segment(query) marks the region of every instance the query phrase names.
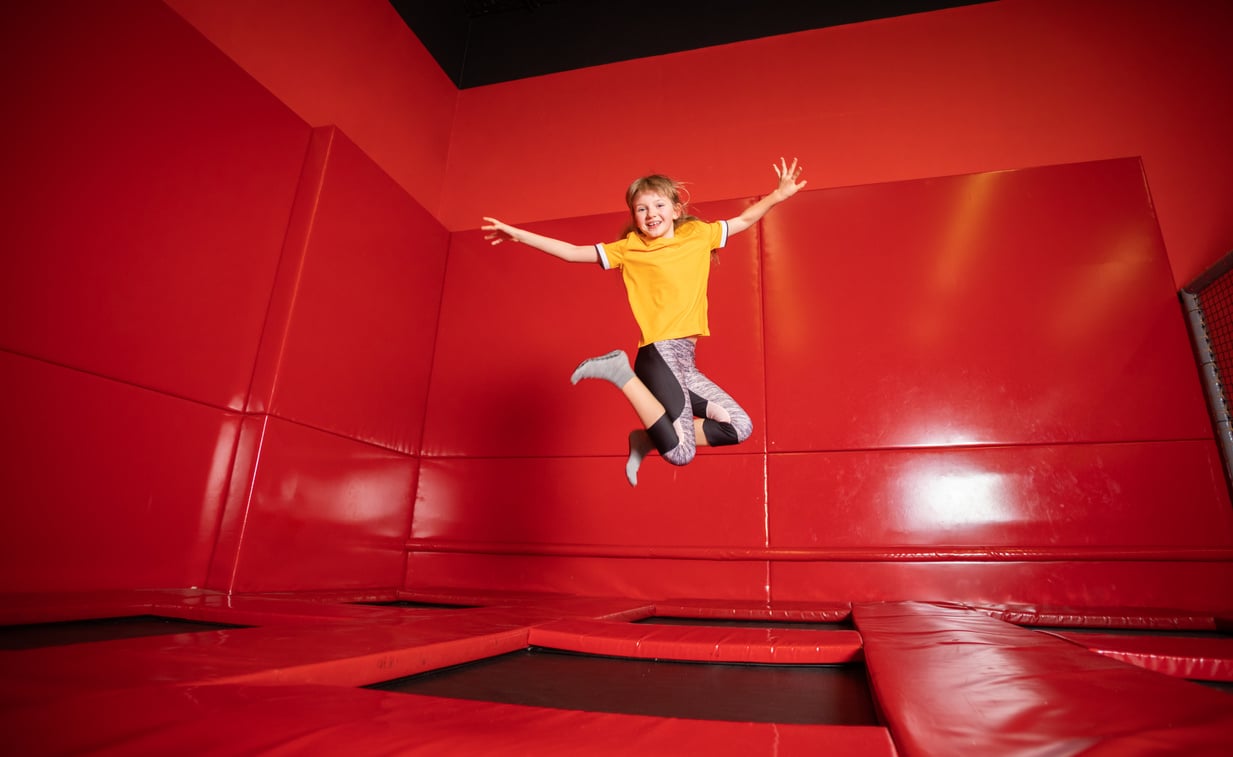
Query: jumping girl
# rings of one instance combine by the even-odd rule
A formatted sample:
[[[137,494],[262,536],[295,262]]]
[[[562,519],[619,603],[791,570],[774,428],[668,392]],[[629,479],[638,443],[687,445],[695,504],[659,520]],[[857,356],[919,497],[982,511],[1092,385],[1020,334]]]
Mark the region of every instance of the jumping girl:
[[[696,446],[734,445],[748,438],[753,428],[749,416],[730,396],[699,372],[694,363],[697,338],[709,335],[707,289],[712,251],[724,247],[729,236],[750,228],[775,205],[791,197],[807,183],[798,179],[802,171],[795,158],[790,166],[783,160],[773,167],[779,180],[776,189],[732,219],[707,223],[687,214],[678,183],[662,174],[639,178],[629,188],[625,197],[632,216],[632,229],[619,242],[581,246],[529,232],[486,216],[482,228],[493,245],[509,240],[522,243],[569,262],[599,263],[605,270],[621,269],[630,307],[642,334],[632,369],[626,352],[619,350],[581,362],[571,377],[572,384],[584,379],[605,379],[619,387],[645,427],[630,433],[626,475],[631,485],[637,485],[637,472],[644,457],[653,449],[673,465],[685,465],[694,458]]]

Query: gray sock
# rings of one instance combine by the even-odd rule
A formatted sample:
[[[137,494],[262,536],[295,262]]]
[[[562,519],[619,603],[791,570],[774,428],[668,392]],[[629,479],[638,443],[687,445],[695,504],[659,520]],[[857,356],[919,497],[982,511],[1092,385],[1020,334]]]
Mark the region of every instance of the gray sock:
[[[655,448],[648,433],[642,429],[636,429],[629,434],[629,456],[626,467],[626,475],[631,486],[637,486],[637,473],[644,457]]]
[[[634,375],[627,356],[623,350],[616,350],[604,355],[583,361],[576,369],[571,377],[571,383],[576,384],[581,380],[588,378],[608,380],[619,388],[623,387]]]

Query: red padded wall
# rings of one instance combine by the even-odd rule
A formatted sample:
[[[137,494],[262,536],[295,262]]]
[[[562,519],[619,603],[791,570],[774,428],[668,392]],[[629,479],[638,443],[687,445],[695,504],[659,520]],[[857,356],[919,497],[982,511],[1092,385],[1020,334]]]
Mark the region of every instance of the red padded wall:
[[[275,2],[218,2],[214,0],[165,0],[166,4],[177,11],[311,126],[335,125],[349,136],[422,206],[437,214],[450,146],[458,90],[387,0],[296,0],[291,4]]]
[[[0,255],[0,379],[8,399],[0,473],[6,497],[0,541],[5,558],[4,589],[26,591],[202,585],[206,574],[260,334],[310,129],[160,2],[136,2],[117,10],[92,3],[39,3],[8,10],[1,54],[11,115],[0,127],[6,167],[3,200],[7,210],[5,254]]]
[[[403,571],[409,508],[415,485],[417,459],[406,455],[269,416],[257,415],[245,419],[225,516],[207,584],[210,588],[239,591],[369,588],[397,585]]]
[[[0,430],[4,448],[0,464],[0,489],[5,503],[0,513],[0,592],[26,592],[200,586],[214,546],[215,532],[231,470],[231,458],[240,421],[240,415],[0,350],[0,378],[9,401]]]
[[[750,405],[758,431],[747,445],[703,453],[683,470],[651,457],[631,490],[621,476],[632,412],[607,383],[568,384],[565,377],[578,359],[632,341],[632,321],[613,273],[561,262],[516,244],[489,248],[478,232],[456,234],[446,285],[408,573],[412,585],[759,599],[853,601],[923,596],[978,601],[1083,602],[1116,596],[1082,587],[1095,575],[1137,583],[1126,602],[1159,605],[1182,596],[1170,582],[1203,576],[1213,582],[1185,597],[1209,610],[1229,587],[1233,513],[1140,161],[1124,159],[805,192],[770,213],[753,232],[735,237],[712,276],[713,337],[700,341],[700,366]],[[537,223],[535,230],[576,242],[590,242],[621,221],[620,215]],[[734,215],[739,202],[698,207],[704,218]],[[1143,580],[1152,562],[1174,562],[1159,580]]]
[[[390,586],[401,582],[448,236],[441,225],[335,127],[313,130],[160,1],[148,0],[117,9],[79,3],[46,3],[13,13],[1,54],[10,77],[15,116],[2,126],[11,179],[5,186],[10,252],[0,259],[0,378],[8,396],[21,398],[5,427],[0,482],[20,506],[4,515],[5,589],[32,590],[212,586],[225,589]]]
[[[1005,549],[1033,560],[1130,559],[1147,546],[1153,559],[1189,559],[1233,546],[1233,513],[1158,229],[1138,160],[1124,159],[806,193],[764,221],[771,547],[814,554],[819,560],[852,547],[883,548],[897,559],[920,552],[944,560],[950,547],[972,548],[987,560],[1003,559]],[[801,563],[777,572],[776,597],[796,599],[843,587],[829,566]],[[919,586],[903,572],[878,588],[876,597],[939,596],[956,589],[923,576]],[[984,585],[974,597],[1007,602],[1025,590]],[[1029,594],[1066,601],[1045,582]],[[1077,595],[1083,569],[1076,568],[1066,582]],[[801,255],[802,240],[809,240],[825,253]],[[1166,604],[1172,595],[1165,589],[1149,597]]]
[[[2,60],[8,75],[11,117],[2,124],[7,176],[2,192],[8,215],[6,249],[22,253],[0,256],[0,348],[220,407],[242,411],[309,131],[304,123],[160,2],[129,3],[122,15],[99,3],[26,4],[6,33]]]
[[[209,587],[236,591],[283,590],[395,586],[402,581],[408,529],[448,241],[445,230],[336,128],[314,130],[266,324],[251,398],[219,543],[210,572]]]
[[[768,409],[772,451],[792,451],[964,445],[1050,444],[1203,438],[1210,430],[1167,261],[1138,160],[1128,159],[807,192],[765,219]],[[817,399],[813,412],[802,412],[800,401]]]
[[[448,242],[446,230],[336,128],[316,129],[288,240],[258,365],[249,412],[266,411],[292,421],[411,454],[419,450]]]
[[[65,483],[56,510],[27,520],[45,587],[69,587],[82,565],[126,553],[89,577],[93,586],[175,585],[207,576],[214,587],[258,589],[382,585],[398,579],[400,534],[416,491],[409,575],[411,583],[748,598],[811,596],[820,576],[849,576],[827,590],[836,595],[912,591],[912,580],[874,590],[870,575],[937,573],[941,565],[877,564],[923,547],[985,563],[1018,548],[1029,562],[1088,549],[1115,561],[1183,561],[1160,572],[1179,575],[1224,558],[1231,540],[1228,507],[1173,296],[1167,259],[1137,161],[1124,160],[807,192],[734,241],[714,275],[714,338],[703,341],[699,364],[751,410],[755,436],[739,448],[706,452],[686,471],[651,461],[631,491],[620,476],[631,411],[604,385],[565,383],[578,359],[635,341],[616,276],[509,247],[490,249],[475,231],[445,232],[349,139],[328,126],[314,132],[166,7],[154,1],[129,5],[119,26],[91,7],[23,9],[5,47],[7,70],[39,69],[11,86],[22,117],[4,125],[11,161],[12,248],[31,252],[4,258],[0,347],[7,353],[6,386],[82,384],[85,397],[120,391],[135,417],[189,418],[185,443],[206,456],[166,463],[182,472],[140,493],[124,483],[150,466],[142,423],[108,423],[118,433],[100,437],[91,400],[73,409],[83,445],[143,463],[95,472],[118,518],[92,546],[73,533],[54,545],[56,525],[89,509]],[[714,197],[747,193],[767,161],[739,151],[717,164],[711,154],[744,127],[726,120],[652,166],[641,148],[603,119],[575,129],[567,115],[611,84],[613,94],[686,62],[717,76],[741,72],[741,56],[771,49],[813,70],[871,60],[860,52],[986,29],[1037,16],[1012,1],[822,33],[840,43],[817,52],[813,33],[728,47],[723,66],[707,50],[496,87],[460,98],[454,180],[446,187],[445,213],[523,215],[591,206],[607,175],[662,169],[690,178]],[[586,191],[563,193],[509,160],[539,160],[531,149],[505,150],[502,140],[527,136],[512,111],[488,106],[521,100],[529,86],[562,109],[529,144],[552,142],[558,162],[579,151],[596,158]],[[972,165],[1022,164],[1050,151],[984,152],[969,138],[961,150],[881,151],[881,162],[835,161],[841,175],[888,178]],[[907,94],[884,78],[898,69],[889,58],[832,94],[856,108],[872,90],[890,94],[897,114],[963,101],[961,79]],[[54,412],[36,404],[19,411],[11,443],[38,436],[37,454],[6,463],[6,477],[29,496],[67,460],[39,425]],[[832,132],[810,130],[829,118],[822,99],[800,102],[804,116],[754,106],[739,113],[791,143],[843,147]],[[620,213],[544,222],[535,228],[579,241],[607,240],[623,222]],[[1006,598],[1003,564],[970,575],[980,597]],[[149,528],[173,528],[182,560],[145,560],[162,549]],[[514,200],[488,205],[507,181],[486,183],[490,171],[522,177]],[[1176,157],[1142,134],[1120,133],[1111,143]],[[729,217],[741,202],[702,202],[701,216]],[[864,290],[872,272],[886,278],[878,312]],[[899,120],[885,116],[882,130],[855,123],[867,147]],[[676,105],[711,103],[705,89],[676,94]],[[963,54],[927,75],[971,70]],[[292,550],[320,555],[311,568],[284,560]],[[1094,157],[1084,136],[1060,153]],[[997,109],[978,109],[971,123],[985,130]],[[511,113],[497,131],[477,113]],[[1163,169],[1162,184],[1175,189],[1179,169]],[[145,521],[156,500],[178,500]],[[212,559],[203,545],[222,534]]]

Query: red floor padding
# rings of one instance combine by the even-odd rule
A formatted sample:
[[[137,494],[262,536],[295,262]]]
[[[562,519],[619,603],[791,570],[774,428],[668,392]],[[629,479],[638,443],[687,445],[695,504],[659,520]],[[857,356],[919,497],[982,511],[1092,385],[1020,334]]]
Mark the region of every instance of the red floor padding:
[[[1233,682],[1233,636],[1141,635],[1130,635],[1114,633],[1072,632],[1050,632],[1055,635],[1097,653],[1161,673],[1185,679]]]
[[[831,664],[852,662],[860,659],[861,639],[856,631],[822,631],[785,628],[763,629],[692,626],[650,625],[583,620],[563,620],[538,626],[531,630],[530,641],[532,645],[577,652],[627,657],[714,662],[808,664]]]
[[[65,696],[50,703],[0,712],[6,744],[20,754],[168,755],[186,753],[220,755],[283,754],[428,755],[497,754],[558,755],[676,755],[687,753],[740,757],[804,754],[895,756],[895,751],[885,728],[723,722],[637,716],[532,707],[323,686],[167,686]]]
[[[874,692],[901,755],[997,755],[1061,754],[1107,755],[1149,754],[1224,755],[1233,740],[1233,696],[1112,660],[1048,634],[1037,633],[979,613],[959,608],[909,602],[855,606],[853,615],[865,641],[865,652]]]
[[[683,750],[717,755],[810,754],[907,755],[1225,754],[1233,738],[1233,695],[1173,676],[1194,674],[1177,660],[1201,660],[1202,675],[1220,675],[1228,649],[1217,631],[1174,632],[1160,641],[1127,633],[1043,632],[1005,622],[983,610],[951,605],[906,603],[767,607],[627,599],[533,594],[387,591],[238,595],[191,591],[0,597],[0,626],[150,615],[188,621],[248,626],[0,651],[0,729],[10,747],[20,754],[163,754],[187,748],[198,753],[391,753],[680,754]],[[478,693],[399,693],[362,688],[548,646],[628,659],[620,664],[709,668],[827,668],[817,681],[868,676],[861,693],[877,724],[843,719],[802,724],[798,715],[766,698],[751,702],[762,722],[730,722],[695,708],[650,716],[626,700],[620,712],[581,711],[582,696],[551,700],[529,675],[516,682],[531,686],[523,701],[493,701]],[[609,696],[631,701],[643,690],[613,674],[588,674],[597,690],[611,683]],[[1160,610],[1147,614],[1160,627],[1197,624],[1196,618]],[[694,618],[702,624],[683,625],[639,623],[668,614]],[[1034,617],[1054,619],[1072,612],[1037,608]],[[841,686],[830,691],[832,706],[848,702]],[[1133,607],[1101,617],[1143,615]],[[724,716],[754,720],[737,709],[727,708]],[[797,700],[813,694],[815,684],[804,683]],[[843,623],[823,630],[808,624]]]

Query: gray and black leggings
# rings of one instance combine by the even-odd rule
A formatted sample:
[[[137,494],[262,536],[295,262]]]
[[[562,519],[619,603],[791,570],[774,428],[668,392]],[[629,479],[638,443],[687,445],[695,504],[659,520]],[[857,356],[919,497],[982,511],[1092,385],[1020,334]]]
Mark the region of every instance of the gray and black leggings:
[[[685,465],[694,458],[696,445],[693,417],[704,418],[702,432],[708,444],[718,446],[737,444],[748,438],[752,431],[752,423],[747,413],[726,393],[699,371],[695,364],[696,344],[688,339],[672,339],[653,343],[639,348],[634,365],[635,373],[665,408],[665,414],[646,430],[661,456],[673,465]],[[706,412],[711,402],[725,412]],[[715,420],[716,415],[729,418],[725,421]]]

